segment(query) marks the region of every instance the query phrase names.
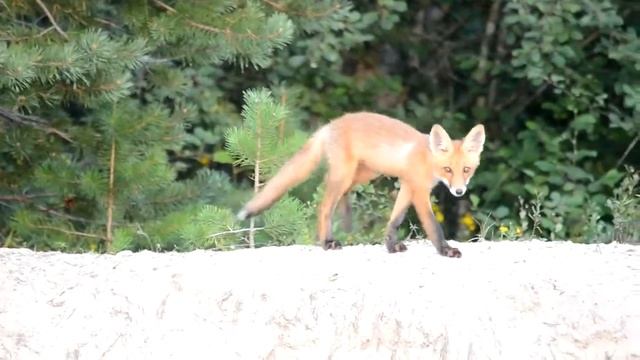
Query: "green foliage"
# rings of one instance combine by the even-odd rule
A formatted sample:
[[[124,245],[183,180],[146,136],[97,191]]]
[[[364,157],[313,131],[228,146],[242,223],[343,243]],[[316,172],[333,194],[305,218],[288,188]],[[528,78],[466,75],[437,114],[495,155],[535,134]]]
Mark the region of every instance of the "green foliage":
[[[631,167],[627,167],[627,173],[620,186],[614,190],[614,196],[607,200],[607,206],[611,209],[613,217],[613,241],[624,242],[638,243],[640,239],[640,172],[635,170]]]
[[[338,239],[344,238],[344,244],[350,245],[355,244],[374,243],[381,244],[384,238],[384,232],[395,198],[392,194],[396,192],[391,191],[386,187],[380,186],[380,181],[364,185],[360,185],[353,189],[349,199],[352,209],[352,227],[350,233],[343,233],[343,231],[340,213],[336,213],[335,220],[333,225],[335,234]]]
[[[67,250],[111,248],[115,250],[149,248],[161,250],[216,246],[203,234],[218,228],[198,217],[209,215],[200,207],[213,201],[222,206],[237,206],[241,198],[231,186],[227,176],[207,169],[192,169],[176,159],[196,139],[203,143],[216,141],[201,131],[185,134],[185,128],[211,113],[221,90],[206,91],[206,86],[212,84],[211,73],[219,72],[222,61],[265,67],[274,53],[292,40],[294,25],[286,15],[279,13],[267,14],[258,2],[228,2],[208,5],[198,1],[168,4],[161,1],[117,3],[107,1],[75,3],[62,1],[47,5],[47,21],[42,22],[43,5],[17,1],[5,6],[0,27],[0,108],[2,116],[0,151],[0,194],[3,198],[0,224],[1,234],[12,234],[12,245]],[[176,181],[184,170],[190,170],[187,179]],[[212,222],[220,223],[224,208]]]
[[[264,236],[258,236],[257,244],[272,245],[287,245],[306,242],[313,236],[304,230],[311,213],[310,209],[302,204],[298,199],[290,197],[284,197],[270,209],[264,213]]]
[[[292,130],[287,121],[287,110],[283,105],[274,101],[269,91],[265,89],[249,90],[244,95],[244,106],[241,114],[244,120],[243,126],[230,128],[225,136],[227,140],[227,149],[236,160],[236,165],[243,167],[257,167],[258,175],[262,172],[268,172],[269,168],[281,165],[280,160],[284,154],[291,153],[290,146],[284,142]]]
[[[581,101],[584,106],[589,106],[589,98],[602,94],[591,93],[598,88],[590,87],[595,83],[575,72],[574,66],[583,62],[589,54],[585,48],[594,40],[590,37],[597,32],[610,36],[624,23],[612,1],[576,1],[572,0],[560,2],[548,0],[539,1],[515,0],[510,2],[505,6],[506,15],[504,21],[510,33],[506,40],[510,44],[517,44],[512,53],[513,57],[514,75],[525,77],[537,86],[549,81],[557,90],[568,91],[575,101]]]
[[[229,209],[225,209],[214,206],[204,206],[191,221],[190,225],[183,228],[181,232],[182,238],[189,243],[189,249],[196,248],[206,248],[225,249],[235,242],[236,237],[233,232],[236,227],[234,214]]]
[[[180,0],[88,1],[59,0],[44,2],[49,14],[36,1],[7,1],[0,12],[0,244],[69,251],[136,250],[230,249],[247,246],[252,235],[256,246],[314,242],[315,213],[322,177],[313,175],[247,227],[232,216],[258,186],[248,189],[246,183],[262,184],[298,149],[311,131],[346,111],[371,110],[398,117],[425,132],[439,122],[455,137],[463,136],[474,123],[484,122],[488,137],[482,163],[470,185],[469,197],[457,202],[445,192],[435,192],[434,210],[448,232],[457,238],[520,239],[538,237],[586,242],[630,241],[637,236],[637,176],[622,170],[628,164],[638,169],[640,133],[640,9],[631,2],[612,0],[535,0],[410,2],[398,0],[352,1],[337,0],[201,1]],[[380,243],[393,200],[394,179],[382,178],[351,193],[354,228],[345,234],[336,220],[334,232],[347,244]],[[414,214],[410,211],[401,231],[410,236],[419,235]]]
[[[633,22],[626,21],[615,1],[513,1],[506,2],[503,23],[503,49],[512,49],[509,63],[496,56],[495,70],[500,76],[493,84],[515,85],[513,89],[529,88],[524,105],[518,104],[514,110],[502,107],[500,117],[503,135],[486,156],[493,164],[483,163],[472,188],[484,190],[476,210],[483,212],[478,217],[496,225],[494,236],[503,237],[514,229],[521,229],[512,237],[541,236],[553,239],[571,239],[582,242],[609,241],[610,210],[606,206],[608,197],[616,190],[624,174],[617,168],[634,145],[632,139],[639,134],[632,85],[638,78],[637,59],[623,53],[638,46]],[[521,205],[519,220],[514,213],[515,198],[526,199]],[[609,126],[624,129],[626,135],[610,130]],[[608,116],[610,125],[605,121]]]

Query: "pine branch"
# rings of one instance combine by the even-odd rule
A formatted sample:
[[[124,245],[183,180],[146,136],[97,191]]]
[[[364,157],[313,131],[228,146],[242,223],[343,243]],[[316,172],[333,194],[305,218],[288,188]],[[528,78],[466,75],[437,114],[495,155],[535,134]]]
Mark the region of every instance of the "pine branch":
[[[165,10],[171,13],[177,13],[177,11],[173,8],[170,6],[159,0],[153,0],[154,3]]]
[[[230,33],[229,29],[224,30],[216,28],[203,24],[195,22],[191,20],[187,20],[186,22],[190,25],[196,28],[197,28],[211,32],[218,33],[223,33],[223,32],[227,34]]]
[[[55,196],[55,194],[46,193],[44,194],[38,194],[10,195],[0,195],[0,201],[10,201],[23,203],[28,202],[32,199],[37,198],[44,197],[48,197]]]
[[[207,238],[213,238],[224,235],[231,234],[239,233],[249,231],[253,232],[258,230],[262,230],[266,228],[263,227],[252,227],[248,228],[225,231],[213,234],[208,236]]]
[[[48,230],[52,230],[64,233],[68,235],[73,235],[80,236],[105,240],[105,238],[99,235],[68,230],[60,228],[52,227],[54,226],[36,225],[38,226],[33,226],[38,229]]]
[[[112,27],[118,29],[122,29],[122,26],[119,25],[111,21],[101,18],[95,18],[96,21]]]
[[[22,114],[15,113],[0,107],[0,117],[8,121],[18,124],[31,127],[48,133],[52,133],[65,140],[71,143],[74,142],[68,134],[52,127],[48,126],[45,120],[35,116],[30,116]]]
[[[278,11],[297,16],[303,17],[309,19],[324,17],[336,11],[341,9],[341,5],[338,1],[334,5],[323,11],[317,12],[313,12],[312,10],[300,11],[295,11],[288,9],[286,5],[277,2],[272,0],[263,0],[263,2]]]
[[[43,212],[48,214],[53,215],[70,220],[87,224],[89,224],[94,223],[92,224],[98,223],[98,222],[83,218],[63,213],[53,209],[42,206],[36,206],[37,209]]]
[[[278,3],[274,1],[268,0],[263,0],[263,2],[267,4],[273,8],[277,10],[282,12],[286,12],[287,9],[285,5]]]
[[[206,25],[189,20],[186,20],[187,23],[193,27],[212,32],[220,33],[224,32],[223,30]],[[159,0],[153,0],[153,2],[162,8],[170,13],[174,14],[178,13],[176,9],[175,9],[163,2]],[[228,33],[228,28],[227,31]]]
[[[50,27],[42,31],[36,35],[31,36],[13,37],[8,37],[0,38],[0,41],[6,41],[17,42],[25,40],[35,39],[43,36],[55,29],[53,26]]]
[[[57,31],[59,33],[67,40],[69,40],[68,36],[67,35],[58,25],[54,18],[50,12],[41,0],[36,0],[36,2],[43,10],[47,16],[50,21]]]
[[[235,33],[229,28],[222,29],[190,20],[186,18],[185,22],[192,27],[214,33],[224,34],[226,37],[231,38],[233,37],[242,39],[243,38],[248,38],[254,40],[259,40],[263,41],[270,40],[274,39],[281,35],[285,31],[281,29],[277,32],[272,34],[268,34],[263,37],[256,35],[248,30],[246,34]],[[154,3],[168,12],[174,14],[178,14],[177,10],[173,8],[165,3],[159,0],[153,0]]]
[[[14,202],[25,203],[29,202],[34,198],[55,196],[55,194],[34,194],[32,195],[0,195],[0,200],[5,206],[10,207],[8,204],[4,203],[6,201],[10,201]],[[50,215],[54,215],[58,217],[63,218],[70,220],[87,224],[94,223],[98,222],[87,219],[63,213],[53,209],[38,205],[34,206],[39,210]]]

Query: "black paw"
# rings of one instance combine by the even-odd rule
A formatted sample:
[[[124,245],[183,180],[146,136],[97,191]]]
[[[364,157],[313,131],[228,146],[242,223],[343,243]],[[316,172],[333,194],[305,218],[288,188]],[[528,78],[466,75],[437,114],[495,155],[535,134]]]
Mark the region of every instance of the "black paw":
[[[449,247],[448,248],[444,248],[441,253],[441,255],[448,257],[452,257],[459,258],[461,257],[461,253],[457,248]]]
[[[331,239],[325,240],[323,247],[326,250],[334,250],[341,249],[342,247],[341,243],[339,241]]]
[[[389,253],[403,252],[407,250],[407,248],[405,244],[396,240],[392,239],[387,239],[386,243],[385,244]]]

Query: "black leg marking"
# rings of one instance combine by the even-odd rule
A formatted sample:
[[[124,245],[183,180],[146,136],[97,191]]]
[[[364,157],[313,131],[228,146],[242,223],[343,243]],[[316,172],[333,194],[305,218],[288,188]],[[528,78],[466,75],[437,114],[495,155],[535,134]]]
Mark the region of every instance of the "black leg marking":
[[[387,229],[387,232],[385,240],[385,244],[389,253],[402,252],[407,250],[407,246],[397,239],[397,231],[400,225],[403,221],[406,213],[406,209],[395,218],[391,221]]]
[[[336,240],[332,239],[328,239],[324,241],[323,248],[326,250],[337,250],[342,248],[342,246],[340,242]]]

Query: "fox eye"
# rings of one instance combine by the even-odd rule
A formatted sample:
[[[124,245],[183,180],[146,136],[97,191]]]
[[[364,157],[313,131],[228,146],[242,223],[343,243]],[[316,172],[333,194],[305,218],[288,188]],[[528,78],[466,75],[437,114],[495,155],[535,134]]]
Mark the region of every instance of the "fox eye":
[[[464,167],[463,170],[464,173],[469,173],[470,169],[469,167]]]
[[[444,167],[444,171],[448,173],[452,173],[452,169],[449,167]]]

